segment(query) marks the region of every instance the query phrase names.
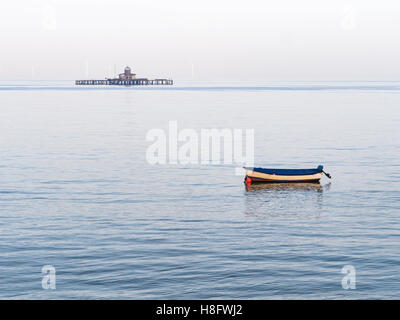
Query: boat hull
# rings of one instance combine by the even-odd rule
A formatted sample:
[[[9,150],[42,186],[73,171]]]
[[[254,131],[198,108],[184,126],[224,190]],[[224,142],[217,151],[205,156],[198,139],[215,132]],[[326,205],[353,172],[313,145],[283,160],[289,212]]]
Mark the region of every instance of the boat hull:
[[[288,175],[272,174],[255,171],[246,168],[246,176],[250,178],[252,182],[274,183],[275,182],[281,183],[286,182],[294,183],[295,182],[318,182],[322,177],[322,172],[317,173],[313,174],[299,175]]]

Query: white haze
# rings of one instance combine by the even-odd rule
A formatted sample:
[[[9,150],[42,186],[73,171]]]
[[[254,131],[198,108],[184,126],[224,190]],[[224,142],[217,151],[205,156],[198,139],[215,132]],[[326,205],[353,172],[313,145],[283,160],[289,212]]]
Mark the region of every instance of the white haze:
[[[52,1],[2,0],[0,10],[0,80],[37,79],[63,79],[102,78],[113,75],[115,66],[118,73],[126,65],[130,65],[139,76],[150,77],[170,77],[176,80],[221,80],[244,81],[319,80],[400,80],[400,43],[398,39],[400,28],[400,3],[396,1],[283,1],[189,0],[130,1],[116,0],[98,1],[68,0]]]

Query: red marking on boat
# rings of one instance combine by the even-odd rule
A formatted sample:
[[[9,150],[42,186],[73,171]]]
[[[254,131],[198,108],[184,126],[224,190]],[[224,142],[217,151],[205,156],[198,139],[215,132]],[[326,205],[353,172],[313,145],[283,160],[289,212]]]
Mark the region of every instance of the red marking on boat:
[[[246,179],[246,183],[247,185],[251,185],[252,181],[251,178],[247,177]]]

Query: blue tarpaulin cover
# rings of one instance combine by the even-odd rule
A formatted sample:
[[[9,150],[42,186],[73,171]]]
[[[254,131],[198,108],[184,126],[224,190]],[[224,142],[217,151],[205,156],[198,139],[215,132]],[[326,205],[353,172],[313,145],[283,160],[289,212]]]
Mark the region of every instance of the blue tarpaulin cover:
[[[313,169],[279,169],[261,168],[257,168],[245,167],[245,169],[251,170],[257,172],[269,174],[284,175],[309,175],[316,174],[322,172],[323,168],[323,166],[318,166],[317,168]]]

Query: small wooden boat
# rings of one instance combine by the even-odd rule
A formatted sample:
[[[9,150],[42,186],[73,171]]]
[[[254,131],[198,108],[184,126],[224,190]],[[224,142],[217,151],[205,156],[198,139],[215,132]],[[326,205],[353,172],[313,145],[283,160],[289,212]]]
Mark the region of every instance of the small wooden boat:
[[[306,182],[319,182],[319,181],[324,173],[328,178],[331,178],[330,174],[324,172],[322,164],[316,168],[312,169],[275,169],[257,168],[243,167],[246,171],[245,182],[247,185],[258,182],[269,183],[283,183]]]

